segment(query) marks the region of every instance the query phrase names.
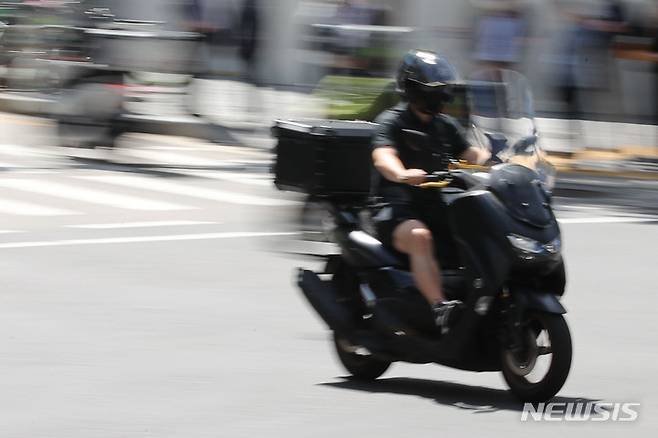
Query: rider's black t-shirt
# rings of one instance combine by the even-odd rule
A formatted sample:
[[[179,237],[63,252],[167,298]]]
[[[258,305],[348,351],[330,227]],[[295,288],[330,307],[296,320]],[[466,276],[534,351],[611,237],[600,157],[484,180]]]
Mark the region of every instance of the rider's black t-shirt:
[[[439,115],[430,123],[425,124],[409,109],[408,104],[401,104],[396,107],[381,114],[376,121],[380,125],[373,142],[373,149],[384,147],[391,147],[397,150],[399,157],[406,169],[421,169],[429,173],[446,169],[449,159],[458,159],[469,146],[462,129],[453,119],[445,115]],[[390,181],[375,170],[373,185],[374,195],[386,205],[374,218],[378,237],[388,248],[393,248],[393,234],[396,227],[405,220],[416,219],[426,224],[432,232],[436,242],[435,249],[442,266],[453,266],[457,252],[450,228],[446,207],[436,190],[428,190]]]
[[[375,121],[379,126],[373,142],[373,149],[381,147],[391,147],[397,150],[399,157],[406,169],[421,169],[429,173],[446,169],[449,159],[458,159],[469,147],[462,129],[455,120],[448,116],[443,114],[436,116],[432,122],[424,123],[416,116],[405,102],[383,113]],[[376,196],[380,196],[385,198],[398,197],[402,187],[407,194],[421,194],[422,190],[403,184],[391,182],[376,172],[376,180],[373,185]],[[417,132],[425,134],[425,138]]]

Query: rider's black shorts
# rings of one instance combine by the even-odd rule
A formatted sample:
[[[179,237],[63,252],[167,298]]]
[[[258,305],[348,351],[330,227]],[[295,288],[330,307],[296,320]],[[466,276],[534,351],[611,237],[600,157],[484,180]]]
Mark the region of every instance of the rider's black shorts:
[[[374,223],[378,239],[390,249],[395,251],[393,244],[393,235],[396,228],[405,221],[416,220],[423,222],[432,233],[437,257],[442,265],[452,265],[456,255],[455,245],[447,215],[447,209],[440,199],[424,197],[419,199],[413,196],[405,197],[394,196],[387,199],[385,196],[382,200],[385,206],[381,208],[374,217]]]

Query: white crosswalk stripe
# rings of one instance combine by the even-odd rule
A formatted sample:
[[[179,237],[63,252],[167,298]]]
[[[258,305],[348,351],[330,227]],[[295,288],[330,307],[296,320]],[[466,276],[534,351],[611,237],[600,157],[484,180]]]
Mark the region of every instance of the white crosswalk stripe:
[[[634,217],[589,217],[567,218],[557,219],[562,224],[612,224],[635,223],[658,222],[658,217]]]
[[[275,191],[268,169],[272,165],[268,152],[219,147],[215,145],[148,143],[143,144],[132,142],[125,147],[111,150],[99,149],[92,150],[0,144],[0,215],[17,216],[50,217],[76,215],[96,215],[95,206],[105,207],[103,215],[116,208],[121,215],[123,210],[149,212],[206,209],[209,201],[227,204],[264,207],[279,207],[299,204],[283,198]],[[186,177],[173,180],[139,174],[113,173],[103,170],[73,170],[68,167],[72,164],[79,166],[70,157],[81,157],[108,162],[108,166],[145,163],[152,167],[163,166],[168,173],[176,173]],[[130,216],[138,226],[142,222],[140,216]],[[160,217],[145,217],[145,222],[153,222]],[[45,174],[32,175],[37,172]]]
[[[10,162],[4,161],[0,161],[0,168],[12,168],[25,167],[21,164]]]
[[[272,174],[239,172],[217,171],[208,171],[202,170],[200,171],[191,171],[179,172],[187,175],[223,181],[228,181],[246,185],[265,187],[271,188],[274,187]]]
[[[63,216],[79,214],[78,212],[57,208],[44,206],[26,202],[4,199],[0,198],[0,214],[27,216]]]
[[[159,150],[132,149],[124,152],[123,154],[128,159],[135,158],[146,161],[153,164],[174,165],[180,166],[199,167],[214,167],[227,165],[224,161],[194,156],[195,155],[176,153]]]
[[[257,196],[234,192],[207,188],[166,181],[152,177],[121,176],[111,175],[105,176],[84,176],[79,178],[87,180],[159,192],[162,192],[173,195],[184,196],[208,200],[242,205],[263,206],[279,206],[296,205],[298,202],[273,198]]]
[[[51,181],[45,181],[33,179],[0,179],[0,187],[27,192],[80,201],[93,204],[102,205],[131,210],[154,211],[166,211],[192,209],[191,207],[126,195],[105,191],[58,183]]]
[[[41,150],[31,147],[13,144],[2,144],[0,147],[0,154],[15,157],[31,157],[49,155]]]
[[[205,221],[186,221],[181,220],[179,221],[149,221],[145,222],[119,223],[92,224],[74,225],[69,225],[68,228],[90,229],[95,230],[127,229],[134,228],[145,228],[168,227],[195,226],[196,225],[210,225],[217,224],[217,222]]]
[[[38,167],[43,167],[46,163],[51,161],[53,156],[52,151],[46,151],[45,148],[39,148],[10,144],[0,144],[0,169],[24,169]]]
[[[110,245],[139,243],[194,241],[196,240],[203,241],[233,239],[240,239],[266,237],[288,237],[298,235],[294,232],[258,232],[241,231],[237,232],[223,232],[173,235],[138,236],[124,237],[102,238],[76,239],[64,240],[34,241],[0,243],[0,250],[11,249],[34,248],[48,247],[71,246],[102,245]]]

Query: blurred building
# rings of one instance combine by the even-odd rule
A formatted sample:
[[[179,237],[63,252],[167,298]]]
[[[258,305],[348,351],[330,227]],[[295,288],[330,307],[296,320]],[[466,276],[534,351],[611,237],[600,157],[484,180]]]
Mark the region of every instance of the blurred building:
[[[373,0],[359,3],[365,7],[387,9],[387,25],[409,27],[416,31],[396,43],[402,48],[420,47],[436,50],[447,56],[466,74],[477,64],[477,41],[478,21],[484,12],[503,5],[523,16],[513,31],[520,37],[513,47],[514,65],[531,79],[540,111],[547,114],[561,114],[567,111],[558,87],[560,55],[564,42],[563,37],[570,23],[566,22],[563,14],[564,10],[590,20],[614,20],[609,16],[611,3],[620,3],[629,31],[624,35],[602,36],[604,32],[589,32],[594,40],[582,55],[580,70],[587,77],[581,82],[585,85],[578,90],[583,112],[587,118],[652,121],[656,110],[655,99],[646,99],[656,93],[654,63],[619,57],[615,48],[619,44],[651,41],[640,35],[654,25],[656,0],[626,0],[615,2],[604,0],[474,0],[470,1],[456,0]],[[279,0],[275,2],[263,2],[264,16],[268,18],[263,28],[265,42],[258,69],[263,82],[277,84],[313,85],[322,72],[310,74],[305,64],[310,56],[320,57],[320,53],[309,53],[303,43],[305,27],[312,23],[331,23],[340,1]]]
[[[448,57],[465,76],[476,66],[493,62],[519,69],[531,79],[540,112],[547,114],[564,114],[572,104],[585,118],[642,121],[654,121],[656,112],[656,64],[646,57],[628,54],[650,50],[658,28],[658,2],[653,0],[287,0],[261,0],[257,3],[259,20],[258,41],[252,42],[247,76],[260,84],[311,89],[328,74],[340,70],[377,77],[392,76],[395,55],[413,47],[435,50]],[[217,76],[244,78],[244,51],[240,51],[240,12],[245,0],[80,0],[84,8],[110,8],[116,18],[157,21],[156,30],[198,32],[205,36],[206,50],[189,50],[187,45],[166,41],[156,50],[144,50],[132,44],[131,56],[136,59],[165,58],[160,64],[196,73],[205,68]]]

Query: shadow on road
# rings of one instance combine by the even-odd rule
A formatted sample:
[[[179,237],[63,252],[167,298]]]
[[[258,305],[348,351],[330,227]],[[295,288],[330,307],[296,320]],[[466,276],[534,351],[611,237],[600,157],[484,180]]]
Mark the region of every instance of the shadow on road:
[[[384,393],[416,396],[434,400],[436,403],[478,413],[491,413],[499,411],[522,411],[524,404],[515,399],[508,391],[478,386],[465,385],[456,383],[409,378],[384,378],[369,382],[358,381],[343,377],[344,381],[324,383],[319,385],[342,389],[378,393]],[[581,397],[558,397],[553,398],[552,402],[565,403],[572,402],[591,403],[601,400]]]

